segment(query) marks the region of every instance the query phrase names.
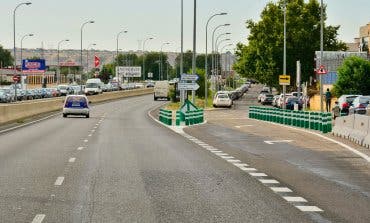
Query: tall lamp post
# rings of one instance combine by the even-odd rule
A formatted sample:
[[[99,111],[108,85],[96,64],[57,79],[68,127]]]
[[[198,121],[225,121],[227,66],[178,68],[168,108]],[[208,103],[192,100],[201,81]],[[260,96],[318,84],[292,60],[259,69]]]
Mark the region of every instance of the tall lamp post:
[[[159,78],[160,80],[164,78],[163,77],[162,70],[163,72],[162,65],[162,58],[163,48],[165,45],[169,45],[171,43],[167,42],[165,44],[164,42],[161,46],[160,57],[160,64],[159,69],[160,67],[160,73],[159,71],[160,75]]]
[[[323,44],[324,27],[323,14],[323,9],[324,5],[323,4],[323,0],[321,0],[321,4],[320,21],[321,26],[320,29],[320,66],[323,65],[323,49],[324,45]],[[318,75],[321,77],[319,78],[320,84],[320,107],[322,113],[323,111],[323,90],[322,75]]]
[[[229,46],[231,46],[234,44],[230,43],[226,45],[221,48],[220,53],[219,63],[221,66],[220,65],[221,69],[221,76],[222,74],[222,63],[221,61],[222,57],[222,53],[225,48]],[[224,65],[225,63],[224,69],[225,67],[225,72],[226,70],[227,64],[226,66],[227,58],[227,54],[225,57],[225,61]]]
[[[21,45],[20,54],[21,70],[22,71],[23,54],[23,41],[25,37],[30,37],[35,35],[33,34],[28,34],[24,35],[21,39]],[[23,75],[22,73],[21,84],[21,88],[23,89],[24,82]]]
[[[219,80],[218,75],[219,59],[218,57],[219,47],[221,43],[228,41],[230,41],[229,37],[228,39],[224,39],[218,42],[219,41],[216,41],[215,46],[215,51],[216,53],[214,57],[215,59],[215,63],[214,61],[215,65],[216,85],[216,90],[218,90],[218,78]]]
[[[126,33],[129,31],[125,30],[120,31],[118,34],[117,32],[116,41],[116,56],[117,64],[118,66],[118,61],[119,47],[119,37],[122,33]]]
[[[57,84],[59,85],[61,82],[60,67],[60,47],[61,43],[66,42],[70,41],[68,40],[70,39],[65,39],[58,42],[57,58],[57,69],[58,67],[57,73],[58,71],[57,76]]]
[[[223,27],[230,26],[230,24],[221,24],[223,25],[216,26],[213,31],[212,36],[212,75],[214,76],[215,67],[214,63],[215,63],[214,55],[215,51],[214,53],[215,49],[215,42],[214,40],[215,36],[215,32],[219,29]]]
[[[206,108],[208,101],[208,83],[207,84],[208,80],[208,27],[209,23],[214,17],[223,15],[227,15],[227,13],[223,12],[222,13],[218,13],[211,16],[208,20],[206,24],[206,45],[205,62],[205,96],[205,100],[204,107]]]
[[[283,61],[283,74],[286,75],[287,75],[286,72],[286,13],[287,5],[286,0],[284,0],[284,40]],[[283,101],[282,106],[284,110],[286,107],[286,102],[285,104],[286,96],[286,87],[287,86],[283,85]]]
[[[24,2],[19,4],[18,4],[15,8],[13,12],[13,39],[14,47],[13,45],[14,55],[14,75],[18,74],[17,73],[16,66],[16,60],[17,62],[16,55],[16,11],[20,6],[25,5],[29,5],[33,3],[29,2]],[[15,100],[17,100],[17,86],[15,86]]]
[[[82,55],[83,49],[83,29],[86,24],[91,24],[96,22],[92,20],[88,20],[90,21],[84,22],[81,26],[80,32],[81,42],[80,56],[81,74],[81,78],[80,83],[81,89],[80,89],[82,93],[82,76],[84,68],[83,63],[83,59]]]
[[[92,46],[96,46],[98,44],[94,43],[92,43],[88,45],[87,50],[87,59],[86,57],[87,63],[87,72],[89,72],[89,51]]]
[[[155,39],[152,37],[145,39],[143,43],[143,79],[145,82],[145,73],[146,75],[145,70],[145,57],[146,59],[145,55],[146,57],[145,52],[145,46],[147,41]]]

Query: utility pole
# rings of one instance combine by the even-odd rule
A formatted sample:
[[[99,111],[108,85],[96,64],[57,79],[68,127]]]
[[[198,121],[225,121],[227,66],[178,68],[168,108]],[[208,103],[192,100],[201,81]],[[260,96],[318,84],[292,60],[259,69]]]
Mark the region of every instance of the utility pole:
[[[193,75],[196,75],[196,16],[197,0],[194,0],[194,16],[193,33],[193,54],[192,67]],[[194,105],[195,101],[195,91],[192,91],[192,102]],[[194,83],[195,83],[195,81],[191,81]]]

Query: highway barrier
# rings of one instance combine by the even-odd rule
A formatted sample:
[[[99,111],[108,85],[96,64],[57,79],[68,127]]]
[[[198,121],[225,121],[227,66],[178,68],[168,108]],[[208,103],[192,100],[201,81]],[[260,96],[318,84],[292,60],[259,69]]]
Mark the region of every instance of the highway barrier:
[[[324,133],[328,133],[332,131],[332,117],[331,113],[323,112],[325,113],[316,112],[300,111],[284,110],[275,108],[267,107],[255,106],[251,106],[249,110],[249,118],[254,119],[282,124],[296,127],[303,128],[320,131]]]
[[[13,122],[27,118],[45,113],[62,110],[64,98],[49,98],[51,99],[39,100],[34,100],[17,103],[7,104],[0,104],[0,125],[7,123]],[[149,94],[153,93],[153,88],[142,88],[144,89],[139,89],[124,91],[106,92],[102,94],[92,96],[88,96],[89,100],[94,104],[96,103],[119,99],[133,96],[137,96]]]
[[[194,111],[186,111],[185,113],[179,110],[180,111],[176,111],[176,125],[179,126],[183,124],[184,124],[187,126],[203,123],[204,121],[204,110],[202,109],[198,109]]]
[[[165,124],[168,125],[172,125],[172,111],[170,110],[160,109],[159,116],[159,121],[160,121]]]
[[[370,148],[370,116],[368,116],[355,114],[353,115],[345,116],[336,118],[335,123],[333,130],[333,135],[347,139],[348,139],[358,144],[367,148]]]

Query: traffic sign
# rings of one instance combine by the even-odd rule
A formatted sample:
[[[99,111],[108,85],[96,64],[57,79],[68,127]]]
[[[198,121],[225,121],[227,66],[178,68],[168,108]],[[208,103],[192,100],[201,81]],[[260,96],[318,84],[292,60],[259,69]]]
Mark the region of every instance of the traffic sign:
[[[288,86],[290,85],[290,75],[279,75],[279,85],[283,85]]]
[[[319,74],[327,74],[328,73],[327,70],[326,70],[324,65],[321,65],[319,69],[318,69],[316,73]]]
[[[197,81],[199,78],[199,76],[195,74],[182,74],[181,76],[181,80],[184,81]]]
[[[186,83],[180,82],[178,85],[178,90],[190,90],[194,91],[197,90],[200,86],[196,83]]]
[[[16,82],[17,82],[21,79],[20,78],[18,75],[14,75],[13,77],[13,81]]]

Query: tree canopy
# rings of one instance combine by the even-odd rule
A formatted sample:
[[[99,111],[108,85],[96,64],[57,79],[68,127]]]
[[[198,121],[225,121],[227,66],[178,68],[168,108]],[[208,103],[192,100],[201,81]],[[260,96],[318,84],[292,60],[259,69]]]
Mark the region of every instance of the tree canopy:
[[[283,74],[284,19],[284,0],[279,0],[277,3],[271,2],[266,5],[261,14],[261,20],[257,22],[250,20],[246,21],[246,26],[250,31],[247,44],[238,43],[236,53],[237,59],[233,69],[244,77],[253,78],[272,87],[278,87],[278,75]],[[306,4],[304,0],[287,0],[287,34],[286,38],[287,46],[287,74],[292,76],[292,83],[295,79],[296,71],[296,61],[300,59],[302,72],[302,80],[307,81],[314,73],[315,63],[314,59],[315,51],[320,50],[320,3],[316,0],[309,0]],[[337,40],[339,26],[324,26],[324,50],[329,51],[346,50],[346,45],[341,41]],[[324,7],[324,18],[326,21],[326,7]]]
[[[13,57],[11,56],[11,52],[5,49],[0,45],[0,65],[2,65],[2,67],[5,67],[13,65],[13,61],[14,61]]]
[[[346,59],[342,65],[338,70],[338,79],[334,86],[333,92],[334,90],[335,95],[339,96],[343,94],[351,94],[370,95],[370,62],[362,58],[356,57],[351,57]]]

